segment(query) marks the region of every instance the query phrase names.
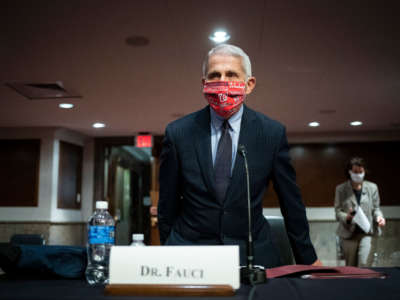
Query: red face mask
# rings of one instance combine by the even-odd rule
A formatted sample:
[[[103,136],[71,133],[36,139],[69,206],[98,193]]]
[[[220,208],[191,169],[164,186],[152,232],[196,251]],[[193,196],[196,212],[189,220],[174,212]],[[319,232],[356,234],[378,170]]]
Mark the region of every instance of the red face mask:
[[[214,81],[212,82],[205,82],[203,86],[203,92],[209,104],[216,113],[222,117],[226,119],[230,118],[233,114],[239,111],[240,107],[243,102],[246,95],[245,91],[246,83],[239,81]]]

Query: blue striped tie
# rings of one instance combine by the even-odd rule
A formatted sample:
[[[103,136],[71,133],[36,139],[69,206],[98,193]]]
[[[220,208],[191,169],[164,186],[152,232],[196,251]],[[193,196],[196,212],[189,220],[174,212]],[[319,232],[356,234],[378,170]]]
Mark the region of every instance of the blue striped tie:
[[[222,131],[221,136],[219,140],[216,157],[214,168],[215,173],[216,191],[216,195],[217,199],[221,204],[224,201],[227,188],[230,182],[231,175],[232,155],[232,142],[231,137],[229,133],[229,124],[227,120],[225,120],[222,126]]]

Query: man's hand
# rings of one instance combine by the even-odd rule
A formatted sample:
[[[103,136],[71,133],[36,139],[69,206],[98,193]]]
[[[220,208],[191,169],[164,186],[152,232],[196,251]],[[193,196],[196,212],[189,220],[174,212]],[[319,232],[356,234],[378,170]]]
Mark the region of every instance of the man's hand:
[[[318,259],[311,265],[314,266],[323,266],[322,262]]]
[[[378,216],[376,221],[377,221],[379,227],[381,227],[385,226],[386,222],[384,218],[380,216]]]

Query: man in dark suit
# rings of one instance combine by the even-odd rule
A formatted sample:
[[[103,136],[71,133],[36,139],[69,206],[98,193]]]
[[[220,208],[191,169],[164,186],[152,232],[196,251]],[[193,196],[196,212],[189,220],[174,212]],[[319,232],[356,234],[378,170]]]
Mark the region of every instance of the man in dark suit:
[[[251,65],[248,56],[239,47],[224,44],[211,49],[203,65],[203,92],[209,104],[203,109],[188,115],[169,124],[166,129],[161,156],[160,175],[160,194],[158,208],[158,216],[161,244],[166,245],[240,245],[240,264],[245,266],[248,229],[247,194],[243,155],[237,154],[238,145],[243,145],[247,151],[250,179],[252,219],[252,232],[254,243],[255,264],[267,267],[273,267],[281,265],[278,252],[271,239],[270,227],[262,212],[263,195],[270,180],[274,182],[274,187],[279,197],[280,205],[295,258],[298,264],[320,264],[309,237],[309,228],[299,190],[295,182],[295,173],[290,163],[287,140],[284,126],[262,114],[252,110],[242,103],[244,98],[253,91],[257,80],[251,74]]]

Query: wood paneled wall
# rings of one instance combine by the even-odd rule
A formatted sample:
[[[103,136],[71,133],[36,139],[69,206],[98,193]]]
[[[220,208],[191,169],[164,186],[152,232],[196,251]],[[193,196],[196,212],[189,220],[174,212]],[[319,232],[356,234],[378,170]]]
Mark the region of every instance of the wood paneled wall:
[[[83,163],[83,147],[81,146],[62,141],[60,141],[59,169],[58,188],[58,208],[76,209],[80,209],[81,205],[82,165]]]
[[[40,139],[24,139],[22,140],[0,140],[0,187],[1,193],[0,202],[0,206],[10,206],[14,207],[25,206],[38,206],[39,165],[40,161]]]
[[[294,144],[290,146],[290,154],[292,158],[292,162],[297,174],[297,182],[301,190],[305,205],[310,207],[327,206],[333,206],[334,199],[335,187],[346,180],[345,171],[345,167],[348,160],[354,156],[359,156],[365,159],[367,166],[367,173],[365,179],[377,183],[381,199],[381,205],[400,205],[400,199],[397,187],[400,178],[399,174],[400,166],[400,141],[389,141],[387,142],[370,142],[342,143],[328,144],[324,143],[318,144]],[[264,207],[275,207],[279,206],[276,194],[270,186],[264,198]]]

